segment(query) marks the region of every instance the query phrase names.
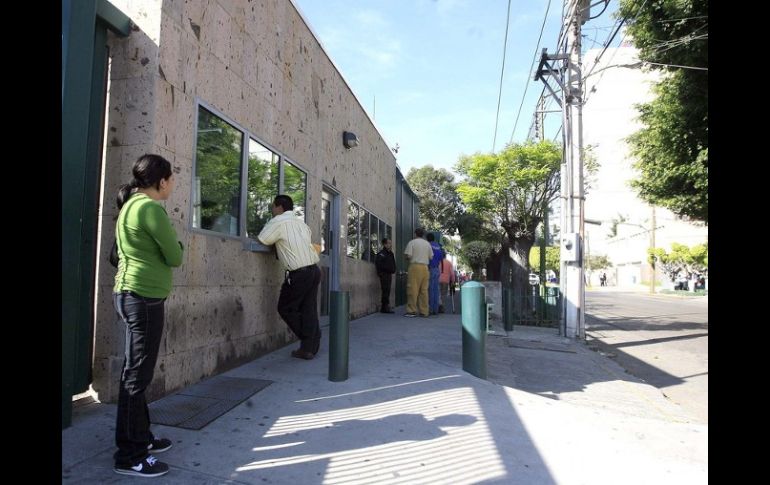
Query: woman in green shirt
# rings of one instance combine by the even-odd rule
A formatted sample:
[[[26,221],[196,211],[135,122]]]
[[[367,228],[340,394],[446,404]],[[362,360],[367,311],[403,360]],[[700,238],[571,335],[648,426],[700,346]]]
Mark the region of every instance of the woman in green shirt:
[[[116,434],[115,473],[149,477],[160,476],[168,472],[168,465],[157,460],[152,454],[165,451],[172,446],[169,439],[156,439],[150,430],[149,413],[144,392],[152,380],[164,324],[164,302],[172,287],[172,268],[182,264],[183,248],[164,208],[157,202],[168,199],[174,187],[174,175],[169,161],[159,155],[144,154],[133,165],[133,180],[120,188],[117,199],[120,211],[116,225],[116,237],[119,259],[113,295],[114,305],[119,317],[126,324],[125,357],[121,378],[117,413]]]

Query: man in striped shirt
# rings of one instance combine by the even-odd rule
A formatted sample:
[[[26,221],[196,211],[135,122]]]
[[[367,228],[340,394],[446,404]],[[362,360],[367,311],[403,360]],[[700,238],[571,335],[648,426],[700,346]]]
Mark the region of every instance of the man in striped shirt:
[[[293,212],[293,201],[289,195],[277,195],[274,200],[272,211],[274,216],[265,226],[257,237],[259,241],[266,245],[275,245],[278,258],[286,271],[285,280],[282,285],[278,303],[278,312],[301,342],[299,349],[292,351],[292,357],[311,360],[319,350],[321,335],[317,310],[317,296],[321,275],[320,269],[317,265],[319,256],[311,242],[311,230],[304,222],[296,217]]]

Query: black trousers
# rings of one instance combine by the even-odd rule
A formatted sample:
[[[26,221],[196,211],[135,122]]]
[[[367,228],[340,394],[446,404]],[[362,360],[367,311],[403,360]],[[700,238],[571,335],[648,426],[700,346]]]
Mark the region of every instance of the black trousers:
[[[113,295],[114,306],[120,318],[126,326],[125,349],[125,358],[121,377],[117,411],[115,437],[118,450],[114,455],[115,466],[133,466],[144,458],[148,453],[147,447],[154,437],[150,430],[150,417],[144,392],[152,380],[159,350],[164,324],[164,298],[146,298],[131,292],[122,292]]]
[[[380,273],[379,276],[381,287],[381,309],[385,307],[390,307],[389,302],[390,295],[391,289],[392,277],[393,275],[389,273]]]
[[[316,354],[320,346],[321,333],[317,309],[317,297],[318,289],[321,278],[321,269],[316,265],[311,265],[288,273],[287,277],[282,285],[278,303],[278,312],[295,335],[299,338],[301,350]]]

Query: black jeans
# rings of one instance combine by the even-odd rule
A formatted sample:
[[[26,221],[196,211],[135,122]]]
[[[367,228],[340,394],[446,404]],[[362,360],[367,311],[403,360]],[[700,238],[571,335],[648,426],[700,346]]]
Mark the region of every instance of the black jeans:
[[[154,438],[150,430],[150,421],[145,392],[152,379],[157,358],[164,324],[164,298],[146,298],[130,291],[113,294],[114,306],[119,317],[126,326],[125,357],[121,378],[117,411],[116,432],[115,438],[118,449],[114,456],[116,466],[133,466],[144,458],[148,453],[147,447]]]
[[[392,274],[388,273],[380,273],[379,276],[381,287],[381,310],[390,307],[389,302],[390,295],[391,289],[392,278]]]
[[[319,324],[317,305],[317,296],[321,275],[320,268],[316,265],[311,265],[288,273],[287,277],[282,285],[278,303],[278,312],[293,332],[301,340],[300,350],[316,354],[320,346],[321,332]]]

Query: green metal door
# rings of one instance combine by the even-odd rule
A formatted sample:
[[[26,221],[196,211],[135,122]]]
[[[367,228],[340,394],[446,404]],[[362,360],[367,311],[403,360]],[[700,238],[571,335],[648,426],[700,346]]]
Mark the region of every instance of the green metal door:
[[[93,307],[98,202],[105,103],[107,59],[107,29],[126,37],[130,31],[131,20],[106,0],[77,1],[63,0],[62,12],[62,260],[62,429],[71,424],[72,396],[87,389],[91,379]]]

